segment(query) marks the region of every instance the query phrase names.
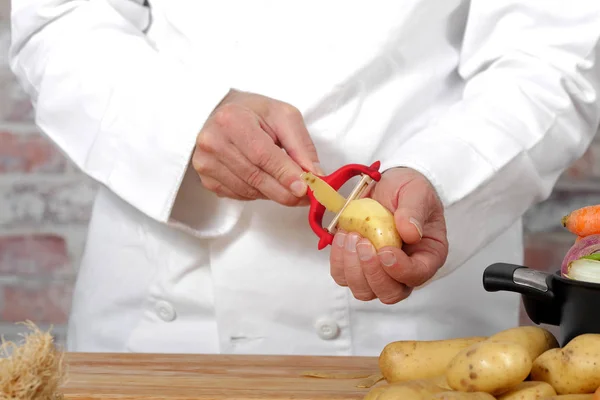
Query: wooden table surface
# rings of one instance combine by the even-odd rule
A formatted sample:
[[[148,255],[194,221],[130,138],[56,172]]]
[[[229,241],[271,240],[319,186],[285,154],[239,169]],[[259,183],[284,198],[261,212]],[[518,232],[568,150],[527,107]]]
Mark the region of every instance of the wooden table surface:
[[[350,373],[369,375],[378,372],[377,358],[355,357],[271,356],[145,354],[67,353],[65,359],[68,369],[68,378],[62,389],[66,399],[132,399],[200,400],[217,399],[362,399],[370,389],[355,387],[361,378],[330,379],[301,376],[306,371]]]

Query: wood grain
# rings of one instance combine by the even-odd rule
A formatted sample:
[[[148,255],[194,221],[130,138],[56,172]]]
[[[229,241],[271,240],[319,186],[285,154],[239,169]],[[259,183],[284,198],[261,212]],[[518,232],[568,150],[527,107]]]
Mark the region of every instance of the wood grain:
[[[154,400],[229,399],[233,400],[254,399],[362,399],[369,389],[355,387],[362,378],[344,379],[317,378],[301,376],[305,371],[368,375],[378,372],[377,358],[367,357],[262,356],[238,355],[122,354],[90,353],[67,353],[66,358],[68,369],[68,379],[62,390],[66,399],[77,400],[91,399]]]

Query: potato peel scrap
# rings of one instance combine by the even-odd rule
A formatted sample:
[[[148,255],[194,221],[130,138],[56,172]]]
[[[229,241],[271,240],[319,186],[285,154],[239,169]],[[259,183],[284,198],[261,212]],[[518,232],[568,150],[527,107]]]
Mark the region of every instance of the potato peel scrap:
[[[33,332],[20,335],[24,338],[19,344],[2,339],[0,347],[0,398],[4,399],[25,400],[57,400],[65,398],[58,391],[59,386],[63,384],[66,377],[66,370],[63,364],[63,354],[57,350],[54,345],[53,338],[49,332],[41,332],[33,322],[27,321],[22,324],[28,327]]]
[[[384,379],[383,375],[381,373],[378,373],[371,375],[361,380],[356,386],[358,388],[370,388],[380,381]]]
[[[362,373],[358,372],[354,373],[334,372],[324,372],[312,371],[302,372],[301,376],[308,377],[320,378],[325,379],[351,379],[368,378],[371,376],[370,373]]]

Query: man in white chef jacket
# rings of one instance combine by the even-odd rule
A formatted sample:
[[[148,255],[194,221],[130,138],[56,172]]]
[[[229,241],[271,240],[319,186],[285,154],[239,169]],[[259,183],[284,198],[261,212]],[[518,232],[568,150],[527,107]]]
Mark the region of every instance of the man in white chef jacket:
[[[67,345],[73,351],[377,355],[388,341],[407,339],[432,339],[489,334],[518,324],[518,295],[485,292],[480,284],[484,267],[498,261],[522,263],[523,255],[521,216],[531,205],[548,197],[558,176],[585,151],[597,130],[600,114],[600,68],[599,63],[600,1],[471,0],[341,1],[279,1],[95,0],[13,0],[11,66],[35,105],[37,125],[87,174],[100,183],[74,296]],[[369,242],[350,234],[337,236],[333,246],[317,251],[318,240],[308,225],[305,188],[297,179],[302,168],[327,174],[348,163],[370,164],[381,159],[384,176],[371,195],[395,213],[398,230],[407,244],[404,250],[386,249],[376,255]]]

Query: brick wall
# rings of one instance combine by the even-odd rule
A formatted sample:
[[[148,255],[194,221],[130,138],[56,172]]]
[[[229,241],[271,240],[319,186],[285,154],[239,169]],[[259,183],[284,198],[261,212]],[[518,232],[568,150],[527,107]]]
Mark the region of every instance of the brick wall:
[[[63,342],[73,280],[85,240],[86,226],[94,194],[94,184],[81,174],[65,158],[33,125],[31,106],[11,75],[6,58],[9,42],[9,0],[0,0],[0,333],[12,339],[21,328],[13,323],[29,318],[44,328],[53,323],[58,340]],[[531,267],[544,270],[557,269],[564,254],[573,242],[573,237],[559,226],[560,217],[570,210],[586,205],[600,202],[600,140],[561,178],[549,200],[530,210],[525,217],[526,237],[526,263]],[[524,315],[521,322],[530,323]]]

